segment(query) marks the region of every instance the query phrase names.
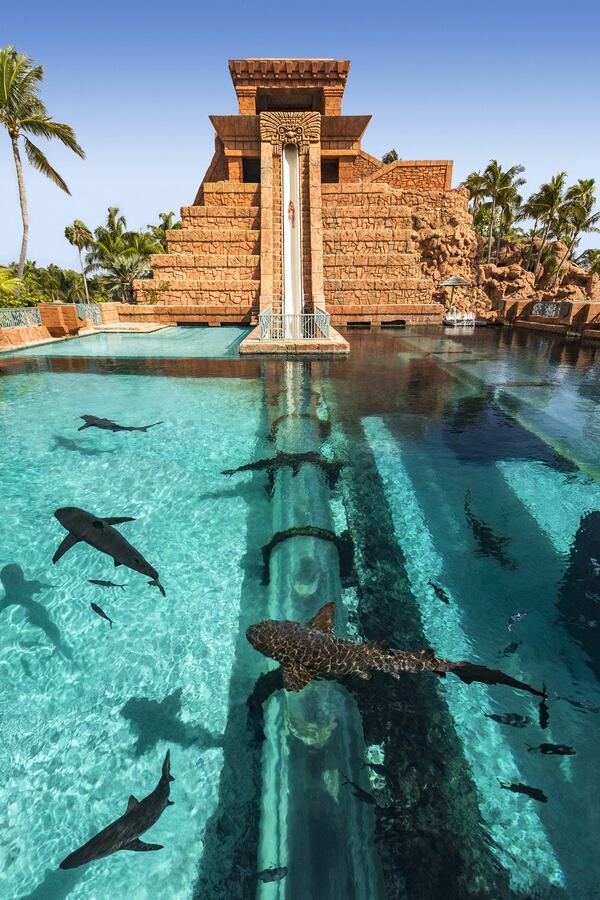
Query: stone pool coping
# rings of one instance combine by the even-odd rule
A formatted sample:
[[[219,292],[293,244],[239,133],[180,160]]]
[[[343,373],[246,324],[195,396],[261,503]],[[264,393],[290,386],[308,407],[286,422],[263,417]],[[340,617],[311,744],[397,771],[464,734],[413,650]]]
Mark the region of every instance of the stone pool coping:
[[[242,341],[239,348],[240,355],[259,354],[270,354],[299,356],[309,355],[346,354],[350,352],[350,345],[343,336],[331,326],[329,332],[329,338],[293,340],[260,340],[260,326],[257,325]]]
[[[35,347],[103,333],[136,333],[143,334],[156,332],[173,326],[170,325],[155,323],[109,323],[98,327],[81,329],[77,334],[58,337],[50,337],[13,344],[0,345],[0,355],[14,353],[26,349]]]

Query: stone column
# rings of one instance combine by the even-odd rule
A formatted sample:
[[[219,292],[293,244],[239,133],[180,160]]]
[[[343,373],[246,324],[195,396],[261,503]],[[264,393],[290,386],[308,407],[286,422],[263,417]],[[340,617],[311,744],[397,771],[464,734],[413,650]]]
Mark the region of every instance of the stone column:
[[[273,302],[273,147],[269,141],[261,140],[260,149],[261,182],[260,189],[260,284],[259,313],[272,306]]]
[[[313,308],[325,308],[323,265],[323,236],[322,213],[321,172],[321,162],[320,143],[310,143],[308,152],[309,158],[309,191],[310,213],[310,240],[312,297]]]

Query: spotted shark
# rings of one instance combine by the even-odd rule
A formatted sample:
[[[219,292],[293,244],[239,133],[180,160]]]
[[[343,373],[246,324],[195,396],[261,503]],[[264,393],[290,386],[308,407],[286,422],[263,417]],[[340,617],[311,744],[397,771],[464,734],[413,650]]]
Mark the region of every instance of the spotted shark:
[[[169,800],[170,784],[174,779],[170,772],[170,751],[167,751],[163,764],[161,776],[154,790],[140,801],[131,794],[124,814],[97,834],[86,843],[65,858],[59,865],[60,869],[71,869],[106,857],[121,850],[138,851],[152,851],[162,849],[162,845],[142,842],[139,838],[156,823],[164,811],[173,802]]]
[[[134,521],[134,518],[125,516],[101,518],[77,507],[65,507],[55,511],[54,516],[69,533],[60,544],[51,560],[55,564],[65,553],[79,542],[84,542],[113,558],[115,566],[123,565],[146,576],[151,578],[150,585],[158,587],[162,595],[166,595],[156,570],[144,558],[141,553],[126,540],[113,526],[117,524]]]
[[[499,671],[465,661],[454,662],[437,657],[432,649],[407,652],[391,648],[388,640],[378,640],[363,644],[339,638],[333,634],[335,623],[335,603],[329,603],[322,607],[306,625],[298,622],[269,620],[252,625],[246,631],[247,638],[255,649],[280,663],[284,687],[289,691],[300,691],[316,677],[341,677],[352,674],[367,679],[372,671],[380,671],[398,678],[405,672],[432,672],[443,677],[449,672],[455,674],[465,683],[480,682],[490,684],[504,684],[540,696],[544,693]]]
[[[164,423],[159,421],[145,426],[126,426],[120,425],[112,420],[91,415],[84,415],[79,418],[84,419],[84,424],[76,430],[81,431],[91,427],[95,427],[104,430],[108,430],[113,432],[132,431],[136,431],[147,432],[148,429]]]

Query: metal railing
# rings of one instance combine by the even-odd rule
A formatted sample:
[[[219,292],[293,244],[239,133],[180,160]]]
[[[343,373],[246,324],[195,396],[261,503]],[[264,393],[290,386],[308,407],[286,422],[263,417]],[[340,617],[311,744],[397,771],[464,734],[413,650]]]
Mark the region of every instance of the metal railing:
[[[270,308],[259,314],[260,340],[301,340],[328,339],[330,332],[330,315],[324,310],[317,308],[315,313],[293,314],[274,314]]]
[[[76,306],[79,318],[83,320],[84,319],[90,320],[96,325],[101,325],[102,321],[100,308],[98,304],[93,304],[77,303]]]
[[[539,316],[555,318],[562,318],[570,313],[572,305],[570,301],[557,302],[550,301],[546,302],[538,302],[533,304],[531,314],[535,316]]]
[[[22,327],[40,325],[42,321],[38,307],[18,307],[16,308],[0,308],[0,327]]]

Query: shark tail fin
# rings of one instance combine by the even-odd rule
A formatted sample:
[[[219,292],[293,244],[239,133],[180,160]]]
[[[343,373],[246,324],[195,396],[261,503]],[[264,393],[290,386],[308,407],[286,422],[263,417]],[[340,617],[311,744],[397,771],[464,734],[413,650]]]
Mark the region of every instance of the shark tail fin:
[[[161,593],[163,597],[166,597],[166,593],[164,589],[164,588],[160,582],[158,575],[156,578],[148,582],[149,586],[154,586],[158,587],[158,588]]]
[[[162,775],[167,778],[169,782],[173,782],[175,779],[170,772],[170,750],[167,750],[163,764],[162,769]]]
[[[153,423],[139,428],[140,431],[147,432],[147,430],[151,428],[164,423],[163,421],[158,421],[160,422]]]

